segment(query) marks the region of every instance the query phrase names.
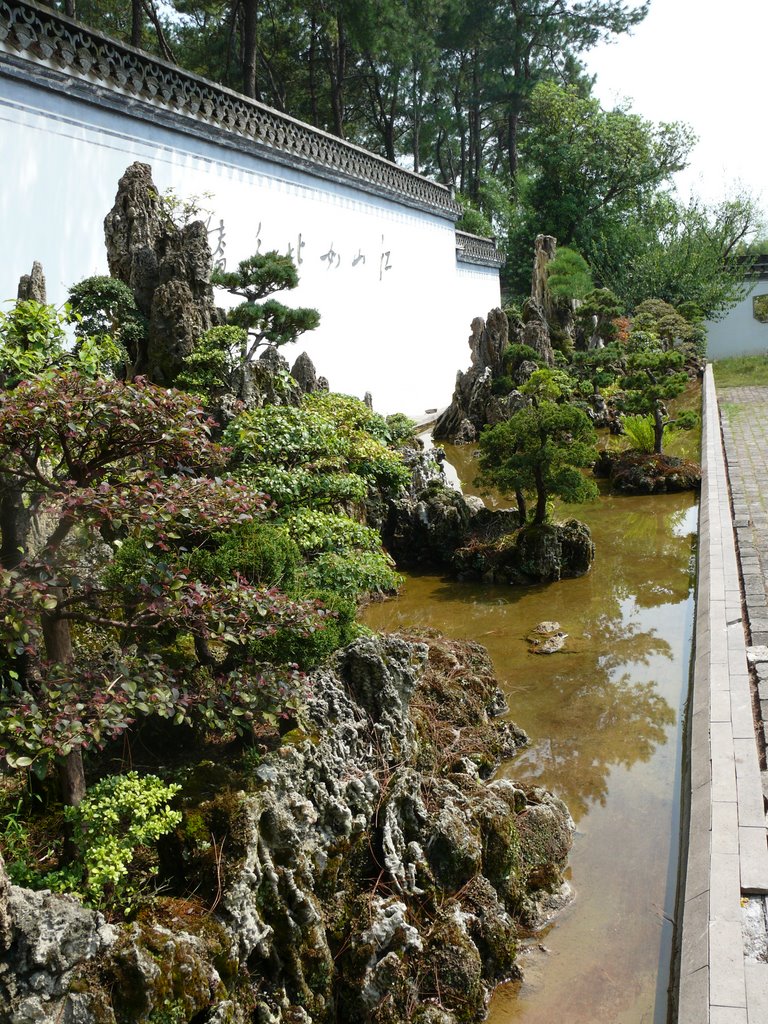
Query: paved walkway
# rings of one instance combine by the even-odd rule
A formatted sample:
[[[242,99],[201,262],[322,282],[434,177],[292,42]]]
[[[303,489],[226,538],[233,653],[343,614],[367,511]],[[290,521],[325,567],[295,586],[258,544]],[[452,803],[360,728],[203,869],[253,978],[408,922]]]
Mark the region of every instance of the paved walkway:
[[[768,570],[768,521],[759,491],[768,497],[768,390],[746,389],[747,396],[722,395],[728,425],[726,431],[736,524],[743,560],[746,604],[743,599],[717,401],[710,367],[705,377],[702,493],[700,515],[695,652],[690,743],[690,819],[681,940],[678,1024],[768,1024],[768,852],[765,810],[761,783],[755,679],[747,658],[748,646],[768,639],[768,620],[763,565]]]

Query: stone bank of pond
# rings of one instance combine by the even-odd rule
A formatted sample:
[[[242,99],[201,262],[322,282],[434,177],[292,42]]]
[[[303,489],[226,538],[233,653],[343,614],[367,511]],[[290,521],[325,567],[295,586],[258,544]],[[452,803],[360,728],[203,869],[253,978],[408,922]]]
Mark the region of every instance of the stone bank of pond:
[[[570,862],[570,880],[577,896],[567,910],[529,942],[521,960],[525,981],[504,986],[495,994],[490,1013],[491,1024],[664,1024],[666,1016],[679,838],[681,727],[688,685],[693,616],[693,562],[698,510],[692,493],[646,497],[603,496],[598,503],[566,509],[589,524],[598,551],[594,567],[585,578],[529,588],[463,584],[433,576],[409,575],[399,598],[367,608],[365,622],[375,630],[392,631],[409,626],[431,626],[455,638],[470,638],[486,645],[510,704],[512,718],[529,733],[532,743],[499,773],[549,788],[566,801],[578,827]],[[557,620],[569,637],[563,650],[549,657],[530,654],[525,635],[541,620]],[[471,473],[457,464],[460,477],[471,478]]]

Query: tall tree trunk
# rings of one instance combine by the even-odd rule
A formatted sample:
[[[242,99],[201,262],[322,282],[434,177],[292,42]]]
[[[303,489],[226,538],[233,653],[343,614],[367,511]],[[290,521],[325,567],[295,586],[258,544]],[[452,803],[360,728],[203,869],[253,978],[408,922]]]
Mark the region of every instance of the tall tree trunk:
[[[469,177],[469,195],[476,202],[478,201],[482,159],[482,127],[480,93],[479,54],[476,49],[472,55],[472,94],[470,106],[469,143],[469,160],[470,164]]]
[[[75,0],[64,0],[64,12],[68,17],[75,18],[76,16],[76,5]]]
[[[23,492],[13,484],[12,479],[0,477],[0,565],[5,569],[14,569],[22,560],[26,552],[31,519],[29,510],[24,505]],[[19,684],[23,685],[27,676],[28,656],[23,653],[12,660]]]
[[[344,120],[345,116],[344,103],[347,57],[347,48],[344,24],[341,16],[337,16],[337,43],[332,47],[331,68],[331,100],[333,120],[333,131],[339,138],[344,138]]]
[[[418,76],[414,69],[412,96],[412,147],[413,169],[416,174],[420,173],[420,146],[421,124],[421,100],[420,91],[418,85]]]
[[[317,91],[317,35],[318,29],[316,17],[313,11],[311,20],[310,35],[310,44],[308,54],[311,122],[315,127],[319,127],[319,115]]]
[[[144,12],[142,0],[132,0],[131,5],[131,36],[130,41],[132,46],[140,48],[142,44],[142,37]]]
[[[23,492],[12,484],[10,478],[0,478],[0,565],[6,569],[14,569],[22,559],[26,550],[30,523],[30,514],[23,501]]]
[[[58,759],[59,776],[62,799],[65,805],[78,806],[86,792],[82,752],[79,747]],[[42,626],[47,658],[52,662],[64,665],[72,664],[73,656],[69,623],[53,615],[42,614]]]
[[[257,38],[257,31],[258,27],[257,14],[258,0],[242,0],[243,14],[243,93],[250,98],[256,98]]]
[[[508,167],[513,189],[516,189],[518,169],[518,136],[519,114],[516,110],[510,110],[508,115],[507,128]]]
[[[522,491],[518,489],[515,492],[518,512],[520,519],[521,525],[524,525],[527,519],[527,506],[525,497]]]
[[[547,492],[544,483],[543,477],[540,469],[536,468],[534,472],[534,477],[537,497],[535,513],[533,521],[535,525],[540,525],[544,523],[546,519],[547,505]]]

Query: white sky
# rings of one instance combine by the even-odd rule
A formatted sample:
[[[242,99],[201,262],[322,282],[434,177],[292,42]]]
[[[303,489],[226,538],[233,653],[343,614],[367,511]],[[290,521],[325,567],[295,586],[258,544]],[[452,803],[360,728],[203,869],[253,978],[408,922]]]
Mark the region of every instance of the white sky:
[[[691,125],[700,140],[692,154],[689,168],[678,176],[677,187],[683,199],[693,192],[709,202],[720,200],[741,184],[759,199],[768,221],[768,0],[652,0],[648,17],[628,36],[621,36],[616,43],[598,46],[585,57],[590,72],[598,75],[594,90],[604,107],[628,97],[633,111],[653,121],[683,121]]]

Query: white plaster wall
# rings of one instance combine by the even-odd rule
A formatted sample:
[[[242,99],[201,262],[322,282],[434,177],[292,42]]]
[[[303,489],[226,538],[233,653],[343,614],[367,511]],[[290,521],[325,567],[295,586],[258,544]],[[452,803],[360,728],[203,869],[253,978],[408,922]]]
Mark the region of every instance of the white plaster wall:
[[[290,362],[305,348],[333,389],[361,396],[368,389],[381,412],[400,410],[416,415],[449,402],[456,372],[468,363],[467,339],[471,319],[499,303],[498,271],[456,263],[454,227],[449,221],[243,153],[9,79],[0,79],[0,146],[3,186],[0,190],[0,230],[3,240],[0,268],[0,299],[13,299],[19,276],[40,259],[47,277],[49,302],[63,303],[70,285],[86,276],[107,271],[102,222],[112,206],[119,177],[134,159],[150,163],[158,190],[173,188],[179,197],[211,195],[200,200],[210,215],[211,244],[230,269],[252,253],[275,248],[299,258],[300,287],[279,297],[292,305],[314,306],[321,312],[321,326],[284,352]],[[219,296],[222,305],[231,304],[225,292]]]
[[[730,309],[721,321],[707,323],[707,355],[711,360],[736,355],[768,353],[768,324],[756,320],[753,315],[753,297],[768,294],[768,281],[762,280],[757,282],[751,293]]]

